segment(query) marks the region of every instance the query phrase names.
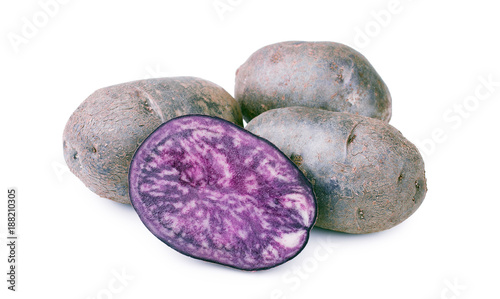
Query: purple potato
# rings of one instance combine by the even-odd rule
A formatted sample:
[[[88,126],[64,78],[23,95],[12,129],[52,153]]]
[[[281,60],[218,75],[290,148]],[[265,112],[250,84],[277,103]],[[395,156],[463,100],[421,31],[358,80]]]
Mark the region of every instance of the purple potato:
[[[388,229],[404,221],[416,211],[424,200],[427,189],[424,162],[417,148],[394,127],[377,119],[345,113],[341,113],[303,107],[287,107],[268,111],[253,119],[247,126],[247,130],[272,142],[296,163],[313,185],[318,203],[318,218],[316,226],[327,229],[356,234],[377,232]]]
[[[132,156],[142,141],[162,123],[178,116],[189,114],[204,114],[223,118],[239,125],[243,125],[240,107],[233,97],[221,87],[209,81],[193,77],[168,77],[134,81],[102,88],[96,91],[85,100],[69,118],[63,133],[63,147],[65,160],[70,170],[91,190],[100,196],[122,203],[130,203],[128,193],[128,170]]]
[[[189,115],[173,119],[163,124],[148,137],[137,150],[131,162],[129,174],[129,191],[131,202],[145,226],[159,239],[180,253],[199,259],[217,263],[244,270],[260,270],[274,267],[295,257],[304,248],[316,218],[316,200],[310,183],[296,166],[285,155],[269,142],[223,119],[201,115]]]
[[[369,61],[359,52],[343,44],[331,42],[309,42],[292,41],[278,43],[266,46],[253,53],[243,65],[236,71],[235,90],[235,98],[240,103],[244,119],[248,122],[259,114],[271,109],[295,106],[301,106],[339,112],[344,112],[367,116],[389,122],[391,115],[391,98],[388,88]]]

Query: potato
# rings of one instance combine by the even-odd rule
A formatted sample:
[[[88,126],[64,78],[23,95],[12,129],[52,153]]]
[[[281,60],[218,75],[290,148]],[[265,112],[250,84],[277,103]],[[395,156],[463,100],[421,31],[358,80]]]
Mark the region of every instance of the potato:
[[[288,107],[268,111],[253,119],[245,129],[272,142],[296,163],[313,185],[318,201],[318,219],[316,225],[321,228],[350,233],[370,233],[384,230],[399,224],[413,214],[421,204],[427,191],[423,159],[415,146],[402,136],[398,130],[382,121],[362,116],[303,107]]]
[[[130,198],[133,206],[146,227],[159,239],[172,248],[183,254],[199,259],[250,271],[267,269],[281,264],[295,257],[305,246],[317,215],[317,207],[312,186],[295,164],[272,144],[227,121],[215,117],[196,115],[188,115],[173,119],[163,124],[143,142],[134,155],[129,172]]]
[[[220,117],[242,126],[241,110],[234,98],[218,85],[202,79],[191,77],[173,77],[137,81],[111,86],[97,90],[80,105],[68,120],[63,135],[63,147],[65,160],[70,169],[90,190],[103,197],[122,203],[130,203],[128,192],[128,170],[131,159],[135,151],[145,138],[161,124],[175,117],[188,114],[203,114]]]
[[[365,57],[353,49],[342,44],[331,42],[281,42],[264,47],[253,53],[243,65],[236,71],[235,99],[240,103],[244,119],[248,122],[258,115],[270,109],[295,106],[302,106],[340,112],[346,112],[376,118],[389,122],[391,115],[391,97],[387,87],[375,70]]]

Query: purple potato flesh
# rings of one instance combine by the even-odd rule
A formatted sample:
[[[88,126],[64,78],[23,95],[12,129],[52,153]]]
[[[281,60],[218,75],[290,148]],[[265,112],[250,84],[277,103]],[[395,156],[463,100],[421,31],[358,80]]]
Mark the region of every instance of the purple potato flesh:
[[[310,183],[295,165],[271,143],[223,119],[201,115],[190,115],[176,118],[163,124],[146,139],[137,150],[130,165],[129,180],[131,202],[146,227],[157,237],[175,250],[192,257],[244,270],[258,270],[270,268],[286,262],[297,255],[305,245],[317,217],[316,200]]]

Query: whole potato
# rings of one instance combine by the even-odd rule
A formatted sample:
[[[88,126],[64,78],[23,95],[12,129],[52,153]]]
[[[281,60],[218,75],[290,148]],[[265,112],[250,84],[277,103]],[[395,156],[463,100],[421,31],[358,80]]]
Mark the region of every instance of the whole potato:
[[[130,203],[128,192],[128,171],[131,159],[135,151],[145,138],[161,124],[175,117],[188,114],[202,114],[220,117],[242,126],[241,110],[234,98],[221,87],[213,83],[199,78],[189,77],[173,77],[135,81],[116,85],[97,90],[84,101],[69,118],[63,133],[63,147],[65,160],[70,169],[90,190],[103,197],[122,203]]]
[[[272,142],[296,163],[313,185],[318,201],[318,219],[316,225],[321,228],[350,233],[367,233],[381,231],[397,225],[414,213],[421,204],[427,191],[423,160],[417,148],[411,143],[394,127],[379,120],[367,117],[303,107],[287,107],[268,111],[253,119],[247,126],[247,130]]]
[[[387,87],[373,67],[363,55],[348,46],[339,43],[329,42],[301,42],[295,41],[278,43],[266,46],[253,53],[243,65],[236,71],[235,99],[240,103],[244,119],[248,121],[267,110],[284,107],[301,106],[362,115],[383,120],[389,122],[391,115],[391,97]]]

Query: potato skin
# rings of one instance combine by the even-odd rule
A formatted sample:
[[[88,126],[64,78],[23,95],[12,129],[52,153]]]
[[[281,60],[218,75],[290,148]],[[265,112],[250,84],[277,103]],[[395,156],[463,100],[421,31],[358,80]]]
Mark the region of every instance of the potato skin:
[[[97,90],[78,107],[69,119],[63,132],[63,147],[65,160],[71,171],[91,190],[100,196],[122,203],[130,203],[128,192],[128,170],[131,159],[135,151],[145,138],[161,124],[175,117],[188,114],[202,114],[220,117],[242,126],[241,110],[234,98],[221,87],[209,81],[193,77],[170,77],[135,81],[111,86]]]
[[[247,130],[272,142],[296,163],[313,185],[318,201],[318,218],[316,226],[327,229],[355,234],[376,232],[390,228],[402,222],[415,212],[422,202],[427,190],[423,160],[417,148],[392,126],[376,119],[344,113],[340,113],[305,107],[287,107],[268,111],[253,119],[247,126]]]
[[[244,119],[248,122],[258,115],[270,109],[295,106],[302,106],[340,112],[344,112],[367,116],[389,122],[391,115],[391,97],[387,87],[373,67],[363,55],[348,46],[339,43],[329,42],[309,42],[292,41],[278,43],[266,46],[253,53],[243,65],[236,71],[235,97],[241,106]]]

